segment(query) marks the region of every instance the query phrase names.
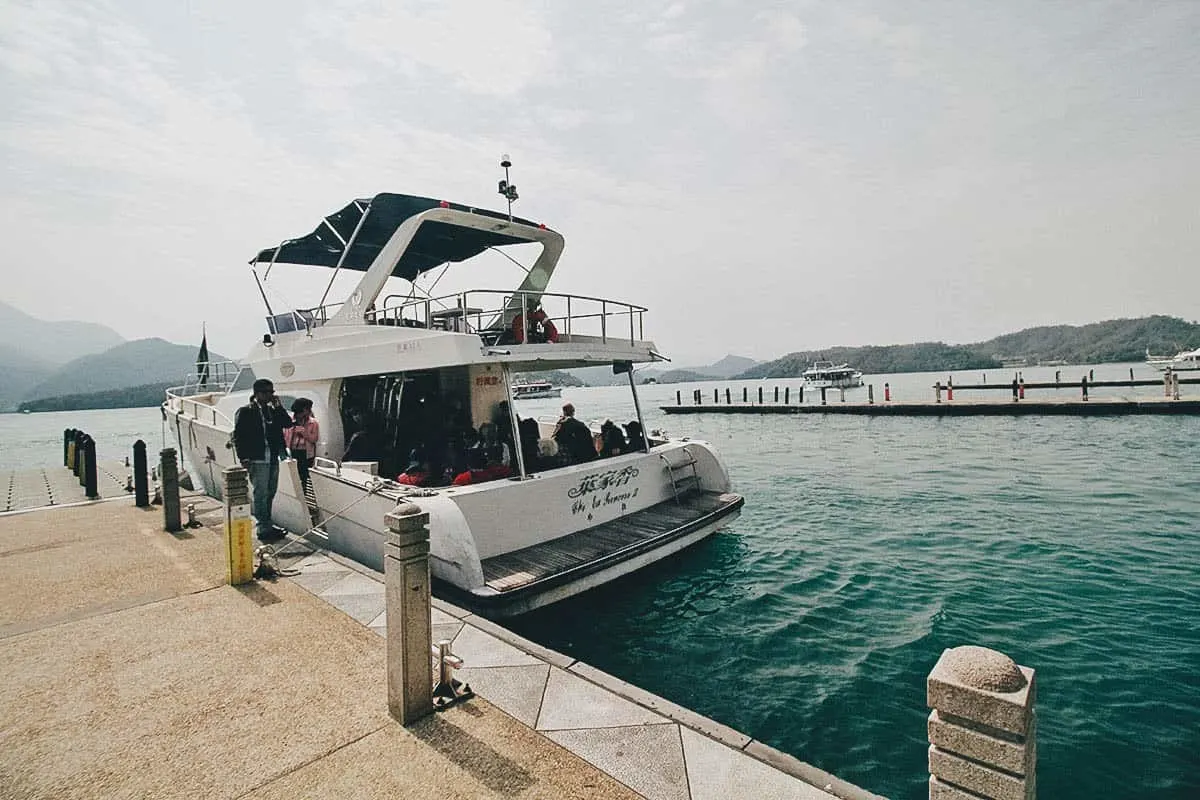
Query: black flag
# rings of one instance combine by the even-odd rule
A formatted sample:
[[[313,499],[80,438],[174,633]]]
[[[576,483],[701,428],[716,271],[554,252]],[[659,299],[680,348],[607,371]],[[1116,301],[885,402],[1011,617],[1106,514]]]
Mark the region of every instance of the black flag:
[[[202,335],[202,340],[196,362],[199,387],[206,387],[209,377],[209,356],[207,342],[206,329]]]

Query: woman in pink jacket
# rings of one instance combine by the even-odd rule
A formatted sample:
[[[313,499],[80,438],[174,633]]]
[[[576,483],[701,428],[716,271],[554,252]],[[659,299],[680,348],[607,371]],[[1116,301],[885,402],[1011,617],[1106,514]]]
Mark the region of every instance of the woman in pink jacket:
[[[295,422],[294,427],[283,429],[291,455],[297,462],[299,474],[303,484],[307,486],[309,479],[309,470],[315,459],[317,442],[319,441],[319,425],[312,413],[313,402],[305,398],[297,398],[291,406]]]

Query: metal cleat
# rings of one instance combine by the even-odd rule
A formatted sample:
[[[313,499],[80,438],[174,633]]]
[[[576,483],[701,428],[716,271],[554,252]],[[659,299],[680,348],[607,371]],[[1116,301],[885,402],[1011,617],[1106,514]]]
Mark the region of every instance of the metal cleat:
[[[463,662],[461,658],[452,654],[450,640],[443,640],[431,646],[434,677],[432,700],[435,710],[442,710],[462,700],[472,698],[474,694],[469,685],[454,678],[452,671],[463,667]]]

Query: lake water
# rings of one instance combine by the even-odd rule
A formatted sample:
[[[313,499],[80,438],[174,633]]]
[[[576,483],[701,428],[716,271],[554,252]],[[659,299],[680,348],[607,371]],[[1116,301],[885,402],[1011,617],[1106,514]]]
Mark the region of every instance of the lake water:
[[[530,637],[713,718],[876,792],[898,799],[926,797],[925,677],[944,648],[969,643],[992,647],[1039,671],[1038,780],[1041,797],[1195,798],[1200,792],[1200,417],[871,418],[854,416],[665,416],[657,407],[700,387],[710,402],[714,387],[733,391],[798,387],[799,380],[640,387],[648,427],[706,439],[718,446],[747,505],[740,519],[726,531],[648,571],[522,619],[513,626]],[[62,429],[79,426],[95,436],[101,456],[122,456],[139,436],[156,452],[163,443],[158,409],[0,416],[0,467],[60,464]],[[627,388],[567,389],[582,418],[633,419]],[[870,376],[879,400],[886,379],[896,399],[930,399],[938,375]],[[521,403],[522,414],[556,415],[560,400]],[[1128,378],[1129,365],[1096,365],[1095,380]],[[1053,379],[1054,368],[1028,368],[1026,381]],[[1063,379],[1076,381],[1089,367],[1062,367]],[[1123,389],[1093,389],[1092,397],[1132,395]],[[975,372],[953,375],[959,385],[982,378]],[[1013,375],[996,370],[987,379],[1000,383]],[[1143,365],[1134,365],[1140,379],[1156,376]],[[1136,395],[1161,396],[1161,389],[1145,388]]]

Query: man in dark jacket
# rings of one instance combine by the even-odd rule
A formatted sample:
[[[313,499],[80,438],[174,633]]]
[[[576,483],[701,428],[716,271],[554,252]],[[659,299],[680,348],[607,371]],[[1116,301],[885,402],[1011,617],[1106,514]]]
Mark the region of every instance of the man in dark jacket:
[[[283,533],[272,525],[272,503],[278,484],[280,459],[286,457],[283,430],[294,424],[290,416],[281,406],[270,379],[257,379],[254,384],[250,403],[236,411],[233,437],[235,450],[241,465],[248,470],[253,492],[252,513],[255,519],[257,537],[264,542],[280,538]]]
[[[587,425],[574,417],[575,409],[572,403],[566,403],[563,407],[563,415],[559,421],[553,436],[558,446],[560,454],[565,455],[569,463],[581,463],[596,459],[597,455],[592,434]]]

